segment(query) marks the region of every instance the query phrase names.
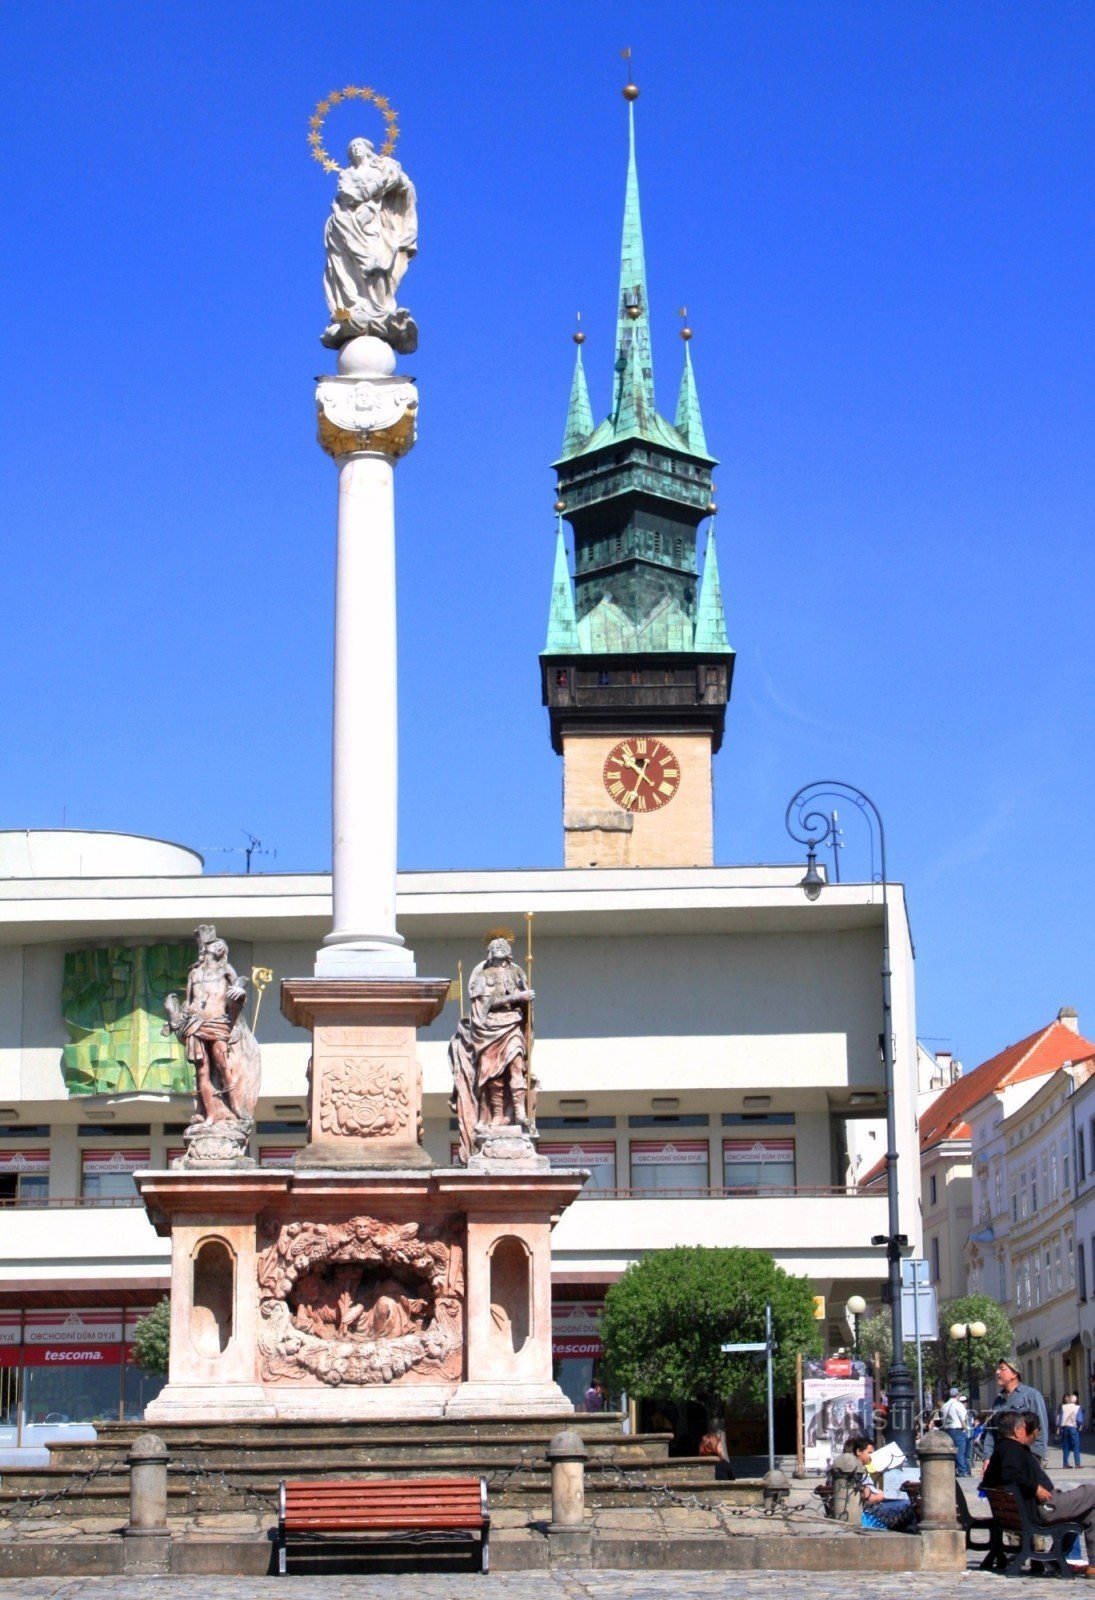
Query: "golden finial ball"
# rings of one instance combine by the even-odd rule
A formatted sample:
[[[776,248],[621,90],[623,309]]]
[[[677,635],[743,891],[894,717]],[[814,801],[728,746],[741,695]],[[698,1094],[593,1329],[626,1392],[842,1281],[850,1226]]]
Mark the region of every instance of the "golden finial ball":
[[[564,500],[560,499],[556,499],[553,509],[554,509],[556,513],[562,513],[566,508],[566,504]]]
[[[623,97],[630,102],[634,102],[639,96],[640,91],[637,85],[629,82],[622,90]]]
[[[579,329],[572,334],[573,341],[580,346],[586,341],[586,336],[584,332]]]
[[[686,342],[690,341],[693,336],[693,331],[689,326],[685,326],[680,329],[680,337]]]
[[[629,319],[633,321],[637,320],[641,314],[641,306],[633,304],[626,307],[626,314]]]
[[[707,514],[712,516],[717,513],[717,506],[714,500],[710,500],[705,509]]]

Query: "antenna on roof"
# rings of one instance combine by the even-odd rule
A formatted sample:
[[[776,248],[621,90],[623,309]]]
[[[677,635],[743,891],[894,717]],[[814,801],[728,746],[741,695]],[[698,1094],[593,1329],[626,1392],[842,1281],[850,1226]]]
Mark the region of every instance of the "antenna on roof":
[[[250,875],[252,858],[256,855],[272,855],[275,859],[278,851],[264,846],[261,840],[246,829],[241,829],[248,842],[245,846],[199,846],[201,853],[222,853],[243,854],[245,858],[245,873]]]

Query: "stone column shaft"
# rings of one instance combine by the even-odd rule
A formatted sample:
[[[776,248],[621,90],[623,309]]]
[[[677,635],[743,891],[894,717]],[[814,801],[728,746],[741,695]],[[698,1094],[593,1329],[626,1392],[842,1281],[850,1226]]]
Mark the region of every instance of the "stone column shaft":
[[[316,976],[336,978],[414,977],[415,964],[396,929],[397,774],[398,770],[394,462],[414,445],[417,393],[411,381],[393,376],[394,352],[378,339],[363,335],[344,344],[339,355],[339,375],[321,379],[316,393],[319,442],[339,468],[338,532],[336,581],[332,793],[333,927],[316,958]]]

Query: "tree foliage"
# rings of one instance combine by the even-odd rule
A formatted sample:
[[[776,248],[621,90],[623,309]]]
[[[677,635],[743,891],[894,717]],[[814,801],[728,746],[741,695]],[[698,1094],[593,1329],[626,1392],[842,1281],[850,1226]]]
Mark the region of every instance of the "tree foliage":
[[[168,1371],[170,1316],[170,1301],[166,1296],[143,1318],[139,1319],[134,1328],[133,1346],[134,1364],[152,1373],[166,1375]]]
[[[820,1326],[814,1318],[813,1289],[808,1280],[789,1276],[763,1251],[744,1248],[709,1248],[694,1246],[655,1251],[628,1268],[621,1279],[608,1290],[600,1323],[608,1384],[635,1397],[701,1401],[712,1415],[721,1399],[755,1403],[765,1396],[766,1378],[763,1356],[721,1353],[722,1342],[762,1342],[765,1335],[765,1302],[772,1301],[775,1343],[774,1382],[778,1393],[793,1387],[796,1354],[813,1355],[821,1350]]]
[[[953,1383],[964,1386],[967,1379],[967,1355],[965,1342],[950,1339],[949,1328],[957,1323],[983,1322],[986,1328],[985,1337],[971,1341],[973,1383],[982,1382],[991,1375],[998,1360],[1014,1348],[1012,1327],[1004,1311],[989,1295],[977,1293],[964,1295],[942,1305],[939,1311],[939,1332],[944,1336],[937,1341],[923,1341],[921,1347],[925,1385],[938,1397]],[[888,1310],[860,1322],[860,1352],[868,1360],[878,1351],[884,1382],[891,1358],[891,1324]],[[905,1362],[916,1381],[916,1341],[906,1340],[904,1344]]]

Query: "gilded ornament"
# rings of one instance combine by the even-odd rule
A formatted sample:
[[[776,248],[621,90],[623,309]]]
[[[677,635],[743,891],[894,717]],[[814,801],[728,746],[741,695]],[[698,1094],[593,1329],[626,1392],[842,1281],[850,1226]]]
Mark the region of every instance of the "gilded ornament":
[[[391,156],[399,135],[398,116],[387,97],[379,95],[370,87],[349,85],[340,90],[332,90],[328,96],[317,103],[313,115],[309,120],[309,125],[316,137],[309,136],[313,158],[320,162],[328,172],[339,171],[338,165],[323,146],[320,135],[326,116],[332,108],[342,102],[357,99],[373,104],[384,118],[386,127],[386,140],[379,152],[382,157]]]

